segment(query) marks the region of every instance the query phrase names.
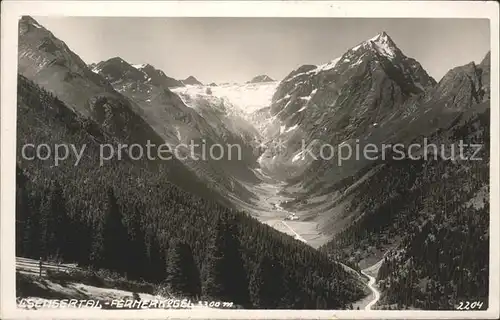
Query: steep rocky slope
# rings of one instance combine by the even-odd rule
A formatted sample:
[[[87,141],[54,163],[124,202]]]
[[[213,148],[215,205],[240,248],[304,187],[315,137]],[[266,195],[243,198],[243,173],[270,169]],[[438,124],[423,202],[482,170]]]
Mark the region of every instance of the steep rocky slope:
[[[341,88],[353,93],[346,98],[355,100],[343,114],[336,107],[340,98],[334,97],[335,104],[325,100],[318,101],[317,108],[329,108],[317,114],[319,129],[326,131],[324,135],[307,126],[307,120],[301,119],[290,128],[285,121],[292,121],[298,112],[304,112],[310,108],[310,104],[299,105],[300,110],[287,113],[288,107],[280,110],[281,100],[273,105],[281,131],[278,135],[290,146],[294,136],[285,134],[296,131],[300,138],[313,139],[336,146],[348,143],[354,151],[357,145],[361,150],[370,143],[379,147],[369,160],[362,153],[358,157],[344,160],[340,166],[337,158],[330,160],[319,159],[305,164],[304,173],[281,170],[277,174],[293,174],[288,189],[295,199],[284,205],[298,213],[302,220],[315,221],[324,234],[334,235],[334,239],[321,249],[353,266],[366,267],[386,256],[378,275],[383,293],[381,307],[440,309],[455,309],[462,297],[471,292],[482,302],[487,296],[488,263],[489,175],[489,81],[490,58],[489,52],[480,64],[472,63],[451,69],[437,84],[417,68],[407,68],[418,72],[401,77],[386,67],[384,74],[377,68],[365,74],[352,86]],[[321,67],[306,66],[298,73],[305,83],[315,78],[317,72],[338,64],[340,60]],[[357,92],[364,83],[384,83],[389,86],[366,87]],[[345,123],[339,126],[337,117],[329,122],[330,112],[345,119]],[[405,152],[403,157],[390,146],[401,145]],[[467,261],[461,258],[464,248],[472,258]],[[293,100],[294,91],[278,99]],[[466,145],[462,159],[458,148],[461,143]],[[406,148],[415,143],[421,146],[412,152]],[[371,102],[374,107],[372,113],[366,104]],[[361,46],[373,48],[369,41]],[[274,157],[292,157],[286,153]],[[391,148],[384,153],[383,144]],[[424,144],[437,146],[424,149]],[[378,59],[374,65],[383,65]],[[359,93],[363,99],[356,101]]]
[[[397,116],[407,116],[412,112],[411,101],[427,88],[432,86],[436,83],[414,59],[406,57],[387,34],[382,33],[352,48],[340,57],[320,66],[305,65],[292,72],[282,80],[273,98],[273,103],[270,111],[274,118],[271,140],[280,140],[284,142],[287,151],[273,154],[272,148],[261,160],[261,164],[271,168],[279,174],[290,177],[296,176],[314,160],[300,152],[305,148],[319,152],[319,146],[323,144],[337,145],[361,136],[366,136],[374,126],[382,125]]]
[[[19,72],[55,94],[72,108],[109,129],[109,132],[131,143],[137,143],[145,148],[148,140],[157,147],[167,142],[183,164],[176,159],[170,162],[176,167],[187,167],[182,170],[176,170],[176,174],[182,175],[184,171],[194,171],[195,180],[202,181],[211,188],[226,195],[230,193],[243,199],[251,198],[252,194],[240,186],[238,180],[257,181],[251,169],[256,163],[256,158],[253,154],[253,133],[250,126],[246,132],[240,132],[240,127],[228,125],[229,121],[220,120],[220,113],[215,107],[194,109],[186,106],[180,98],[169,89],[174,86],[184,86],[179,82],[166,76],[164,72],[147,64],[134,66],[117,57],[93,65],[92,70],[60,40],[30,17],[24,17],[20,20],[19,41]],[[221,160],[215,160],[208,153],[215,144],[214,155],[224,154]],[[180,178],[181,183],[188,183],[193,173],[188,172],[185,179]],[[221,152],[217,146],[238,145],[239,149],[226,147]],[[205,161],[196,161],[206,153]],[[193,151],[191,145],[197,145]]]
[[[116,90],[136,103],[140,108],[140,113],[164,140],[174,146],[181,153],[180,159],[193,170],[213,188],[227,192],[234,192],[240,197],[244,198],[252,196],[239,186],[237,179],[256,181],[250,169],[255,163],[256,158],[253,154],[253,141],[255,133],[250,126],[244,127],[244,121],[239,127],[234,119],[223,119],[226,115],[224,105],[212,99],[198,100],[196,105],[186,100],[189,106],[176,94],[167,87],[164,82],[156,81],[145,71],[155,71],[154,67],[133,66],[120,58],[113,58],[97,64],[94,70],[110,82]],[[238,145],[238,149],[225,146]],[[210,151],[213,147],[214,152],[212,158]],[[193,151],[191,145],[197,145]],[[196,160],[203,157],[203,161]]]
[[[290,73],[279,85],[270,109],[259,111],[271,115],[266,152],[259,160],[268,173],[289,182],[282,192],[290,199],[280,204],[297,215],[300,223],[316,225],[319,234],[334,237],[322,249],[333,257],[357,268],[365,268],[386,256],[381,268],[379,279],[383,294],[380,307],[454,309],[460,298],[470,289],[482,302],[487,295],[489,151],[490,53],[478,64],[473,62],[451,69],[438,83],[428,75],[418,62],[405,56],[386,33],[382,33],[347,51],[344,55],[321,66],[305,65]],[[468,262],[460,258],[460,248],[468,247],[472,242],[477,249],[467,253],[475,258]],[[465,159],[459,159],[459,143],[465,144]],[[376,147],[368,156],[363,151],[370,143]],[[351,155],[341,159],[340,150],[351,149]],[[335,153],[320,153],[321,145]],[[409,150],[410,144],[419,144],[420,148]],[[392,148],[399,144],[404,154]],[[424,149],[425,144],[437,146],[429,149]],[[471,160],[473,154],[480,159]],[[437,261],[447,261],[443,266]]]
[[[115,139],[116,147],[119,143],[128,145],[135,144],[146,146],[148,142],[158,146],[164,143],[164,139],[144,120],[140,106],[118,92],[113,87],[104,77],[91,71],[81,58],[69,49],[66,44],[30,17],[24,15],[19,22],[19,39],[18,62],[19,73],[55,95],[69,107],[86,118],[97,123],[104,131]],[[167,162],[168,174],[172,182],[192,192],[221,200],[224,199],[207,188],[203,182],[175,157]],[[127,70],[130,77],[140,77],[144,74],[133,68]]]

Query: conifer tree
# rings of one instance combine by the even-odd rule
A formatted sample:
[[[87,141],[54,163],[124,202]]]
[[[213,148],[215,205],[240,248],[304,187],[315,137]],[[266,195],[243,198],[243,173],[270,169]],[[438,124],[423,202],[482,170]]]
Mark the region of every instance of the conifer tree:
[[[66,235],[68,224],[65,200],[63,195],[62,188],[56,181],[52,181],[45,193],[45,196],[42,200],[40,208],[40,215],[41,219],[40,223],[41,231],[41,239],[42,255],[46,258],[52,256],[63,257],[63,249],[66,245]]]
[[[145,266],[147,263],[147,249],[145,243],[145,235],[142,229],[141,224],[141,212],[137,205],[133,206],[133,211],[127,222],[128,232],[128,240],[129,245],[128,256],[128,262],[129,266],[130,274],[132,278],[138,279],[143,276],[146,270]]]
[[[32,218],[32,211],[30,207],[28,193],[26,189],[27,187],[27,180],[21,169],[16,165],[16,214],[15,212],[16,220],[16,256],[22,256],[29,255],[29,250],[28,245],[26,240],[30,239],[31,235],[29,234],[31,231],[30,225]]]
[[[127,231],[124,225],[122,215],[112,188],[109,188],[107,192],[107,199],[102,233],[103,257],[104,257],[103,266],[112,270],[119,272],[125,271],[127,266],[127,258],[128,242]]]
[[[93,226],[91,234],[92,234],[92,243],[90,252],[89,261],[92,267],[100,268],[104,267],[104,247],[103,226],[104,222],[100,221]]]
[[[283,274],[284,270],[279,262],[273,261],[267,256],[262,256],[259,260],[250,279],[250,283],[249,285],[252,304],[256,307],[263,308],[275,308],[277,307],[284,294],[283,285]]]
[[[51,208],[54,215],[53,223],[55,223],[54,230],[54,242],[52,245],[52,249],[54,253],[58,258],[63,259],[67,258],[69,252],[73,250],[69,245],[69,237],[70,225],[65,197],[64,196],[62,186],[56,181],[52,190],[51,200],[52,204]]]
[[[40,224],[39,222],[40,230],[40,254],[44,259],[48,258],[51,253],[50,251],[51,243],[53,243],[54,233],[54,223],[53,219],[54,217],[51,212],[51,207],[49,193],[50,195],[50,189],[44,189],[43,193],[44,195],[41,200],[39,208]]]
[[[200,275],[199,271],[193,257],[192,251],[189,245],[182,241],[174,240],[169,249],[169,253],[167,259],[166,280],[170,288],[172,293],[184,296],[196,297],[201,295]]]
[[[146,274],[147,278],[151,281],[157,282],[161,282],[165,281],[166,275],[166,261],[165,248],[160,246],[158,237],[153,233],[149,232],[147,235],[148,243],[148,271]]]
[[[214,232],[206,250],[206,255],[202,270],[202,294],[206,299],[215,298],[224,299],[227,295],[227,288],[225,279],[225,275],[227,268],[225,264],[223,247],[224,244],[222,234],[223,222],[219,219],[216,223]]]
[[[226,267],[228,271],[226,274],[227,292],[228,296],[230,296],[233,302],[239,305],[248,306],[250,305],[250,299],[248,289],[248,280],[247,271],[245,268],[245,263],[242,256],[241,244],[239,236],[238,224],[234,217],[229,219],[228,219],[222,234],[224,246],[224,256]]]
[[[203,296],[210,297],[232,302],[244,306],[249,304],[248,281],[243,259],[241,253],[241,246],[238,234],[238,226],[233,216],[223,218],[219,217],[215,223],[214,231],[206,252],[206,258],[204,262],[202,270],[203,286]]]

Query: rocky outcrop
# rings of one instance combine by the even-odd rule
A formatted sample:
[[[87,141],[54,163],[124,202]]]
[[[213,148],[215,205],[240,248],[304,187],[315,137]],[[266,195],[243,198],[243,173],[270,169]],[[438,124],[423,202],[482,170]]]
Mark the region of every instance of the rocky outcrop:
[[[149,80],[153,85],[157,86],[161,86],[170,88],[181,87],[185,85],[179,80],[166,76],[163,71],[156,68],[149,64],[144,64],[137,67],[138,69],[146,74],[150,80]]]
[[[276,81],[266,75],[260,75],[253,78],[249,81],[246,83],[258,83],[271,82]]]
[[[203,83],[202,83],[193,76],[190,76],[184,80],[182,80],[182,83],[185,85],[203,85]]]
[[[482,62],[478,66],[473,61],[466,65],[454,68],[447,73],[445,75],[439,83],[432,95],[429,96],[427,100],[435,103],[444,104],[447,108],[451,108],[463,110],[467,108],[473,103],[480,103],[490,98],[490,61],[488,53]]]

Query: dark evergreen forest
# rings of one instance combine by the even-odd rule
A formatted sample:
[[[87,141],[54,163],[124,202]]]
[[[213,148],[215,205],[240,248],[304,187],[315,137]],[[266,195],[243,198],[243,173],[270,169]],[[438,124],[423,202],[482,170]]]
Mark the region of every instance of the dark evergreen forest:
[[[56,97],[20,75],[18,81],[18,145],[16,219],[16,255],[25,257],[50,259],[55,257],[93,269],[109,269],[131,279],[163,284],[172,294],[188,297],[200,297],[229,301],[247,308],[341,309],[363,296],[362,285],[339,264],[328,259],[326,255],[264,224],[244,213],[233,210],[215,201],[192,194],[170,182],[168,163],[150,163],[128,159],[110,161],[103,166],[99,166],[99,143],[117,143],[118,138],[102,130],[101,126],[87,118],[80,117]],[[73,144],[78,148],[86,144],[84,155],[77,167],[71,157],[55,166],[53,156],[46,161],[22,159],[20,151],[23,145],[28,143],[36,145]]]

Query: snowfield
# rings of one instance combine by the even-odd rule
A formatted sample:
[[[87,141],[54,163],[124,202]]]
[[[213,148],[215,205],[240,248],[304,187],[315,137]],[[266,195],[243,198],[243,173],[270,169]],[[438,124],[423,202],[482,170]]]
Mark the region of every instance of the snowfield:
[[[194,86],[190,85],[171,89],[175,93],[192,97],[196,97],[197,95],[208,96],[206,92],[208,87],[212,91],[212,95],[224,99],[244,114],[249,115],[260,109],[270,106],[272,97],[279,83],[277,80],[273,82],[241,84],[223,84],[216,86]]]

